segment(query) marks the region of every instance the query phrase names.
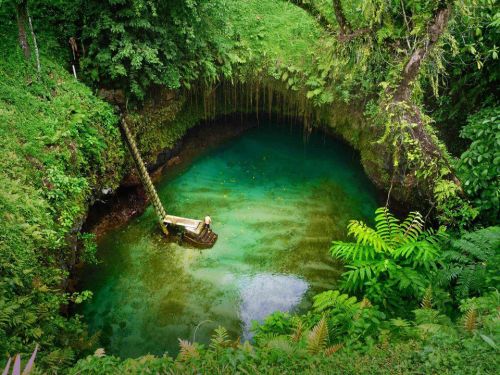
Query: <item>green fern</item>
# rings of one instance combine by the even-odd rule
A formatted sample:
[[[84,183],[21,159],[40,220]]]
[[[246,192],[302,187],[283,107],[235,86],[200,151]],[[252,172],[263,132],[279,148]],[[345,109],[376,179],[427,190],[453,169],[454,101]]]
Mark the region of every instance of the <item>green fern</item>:
[[[432,291],[432,287],[430,286],[427,288],[421,303],[421,307],[424,309],[432,309],[433,302],[432,299],[433,294]]]
[[[249,341],[244,341],[243,345],[242,343],[238,344],[238,348],[244,352],[250,354],[254,352],[254,349],[252,345]]]
[[[316,312],[320,313],[330,309],[339,309],[347,311],[358,309],[359,305],[355,297],[350,297],[346,294],[342,294],[337,290],[331,290],[319,294],[313,297],[313,308]]]
[[[481,290],[485,290],[489,287],[495,287],[500,280],[500,273],[497,249],[500,248],[500,227],[490,227],[472,232],[466,233],[457,239],[452,239],[448,245],[449,249],[441,254],[439,262],[443,265],[436,276],[436,281],[439,286],[452,289],[452,294],[457,301],[471,296],[479,294]]]
[[[273,338],[266,342],[266,346],[268,349],[275,350],[281,352],[282,352],[288,355],[292,355],[295,351],[294,347],[286,336],[276,336],[278,337],[273,337]]]
[[[411,325],[409,321],[401,318],[390,319],[390,324],[397,329],[405,329],[411,327]]]
[[[74,352],[69,349],[58,349],[49,353],[43,358],[43,362],[47,367],[52,368],[63,368],[68,366],[74,362],[75,356]]]
[[[297,318],[295,323],[294,326],[292,333],[290,337],[293,342],[297,342],[300,341],[303,335],[304,331],[304,325],[302,321],[302,320]]]
[[[226,328],[220,326],[215,329],[214,333],[211,338],[210,344],[210,348],[214,350],[219,350],[219,349],[227,347],[231,345],[231,341],[229,338]]]
[[[411,212],[402,223],[389,212],[386,207],[375,210],[375,229],[368,227],[365,223],[358,221],[351,221],[348,226],[348,235],[354,238],[354,242],[336,241],[332,242],[331,255],[344,261],[347,270],[343,275],[343,289],[365,295],[373,302],[387,306],[397,307],[402,296],[413,298],[421,296],[429,284],[432,271],[436,269],[441,251],[440,244],[446,237],[444,229],[434,230],[425,230],[423,216],[417,212]],[[377,289],[372,286],[378,284]]]

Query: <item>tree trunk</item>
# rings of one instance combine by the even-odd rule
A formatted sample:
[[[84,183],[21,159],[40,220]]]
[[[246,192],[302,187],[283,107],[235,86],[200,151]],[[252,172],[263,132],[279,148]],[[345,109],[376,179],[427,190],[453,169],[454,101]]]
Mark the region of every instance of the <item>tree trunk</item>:
[[[19,42],[24,54],[25,58],[28,59],[30,58],[30,49],[27,38],[26,25],[28,22],[27,4],[27,0],[21,0],[16,6],[17,20],[19,36]]]
[[[438,10],[432,22],[427,29],[427,39],[424,44],[416,49],[411,56],[402,73],[402,78],[394,94],[394,100],[401,102],[406,101],[409,99],[411,92],[411,85],[417,76],[422,62],[436,43],[441,35],[442,35],[447,25],[451,9],[447,7]]]
[[[423,118],[420,108],[411,101],[412,85],[416,79],[423,61],[437,42],[445,30],[448,22],[451,10],[449,6],[437,10],[433,19],[427,28],[427,34],[422,44],[412,53],[401,74],[401,79],[398,85],[392,92],[392,96],[387,106],[395,115],[394,119],[403,124],[412,124],[406,129],[414,143],[414,147],[418,147],[423,157],[430,166],[434,160],[439,165],[445,167],[449,170],[448,178],[461,187],[460,182],[453,172],[453,169],[444,153],[426,128],[426,122]],[[416,184],[416,180],[409,178],[416,171],[408,170],[405,161],[406,153],[402,153],[400,157],[399,164],[395,171],[400,184],[404,185],[404,181],[406,181],[406,189],[411,190],[412,184],[407,182],[411,180]]]
[[[41,69],[40,59],[36,36],[33,28],[31,16],[29,14],[27,10],[28,19],[34,47],[38,73],[40,73]]]
[[[352,34],[352,29],[349,23],[344,14],[341,2],[340,0],[333,0],[333,7],[336,19],[338,23],[340,28],[340,32],[342,36],[349,35],[347,34]]]

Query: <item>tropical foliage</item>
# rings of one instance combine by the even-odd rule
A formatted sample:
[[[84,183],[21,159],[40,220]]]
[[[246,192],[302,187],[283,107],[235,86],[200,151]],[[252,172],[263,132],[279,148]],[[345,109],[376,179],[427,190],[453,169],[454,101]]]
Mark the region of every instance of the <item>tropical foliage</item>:
[[[282,0],[100,0],[0,0],[0,183],[0,369],[19,352],[26,359],[39,344],[36,363],[40,372],[101,373],[450,373],[494,373],[498,372],[499,318],[499,228],[499,170],[498,49],[500,13],[496,0],[360,1]],[[96,249],[92,235],[79,232],[90,202],[98,198],[103,189],[116,188],[128,167],[116,125],[118,118],[113,108],[94,94],[109,91],[133,112],[130,119],[145,155],[173,145],[200,119],[231,112],[275,112],[301,119],[308,130],[313,125],[331,126],[361,153],[364,168],[379,188],[389,192],[388,204],[396,198],[412,207],[427,208],[425,216],[413,211],[401,221],[386,208],[376,210],[373,227],[354,219],[347,228],[353,242],[335,240],[330,253],[345,263],[340,290],[328,290],[314,297],[311,309],[302,315],[276,312],[253,326],[254,341],[243,343],[220,326],[207,346],[181,338],[178,357],[167,356],[122,360],[98,348],[99,336],[89,336],[82,318],[72,312],[72,306],[92,297],[92,292],[69,290],[71,272],[79,262],[94,262]]]
[[[440,267],[436,277],[438,285],[451,291],[452,295],[457,303],[462,299],[478,295],[485,291],[498,287],[500,280],[500,262],[498,249],[500,249],[500,227],[489,227],[472,232],[463,234],[457,238],[453,238],[443,246],[446,250],[441,253],[439,262]]]
[[[492,222],[498,221],[500,209],[500,107],[485,108],[469,118],[467,123],[461,131],[460,135],[471,142],[469,147],[461,156],[458,164],[458,168],[465,192],[472,198],[475,206],[479,208],[483,215],[485,220]]]
[[[255,344],[224,339],[227,344],[220,345],[220,327],[208,347],[180,340],[181,351],[178,358],[146,356],[138,359],[122,361],[118,357],[104,355],[103,350],[82,360],[71,370],[72,374],[86,373],[95,374],[143,373],[147,372],[174,373],[192,372],[229,374],[234,373],[274,373],[310,374],[317,373],[348,374],[368,373],[391,374],[397,371],[404,373],[474,373],[495,374],[498,364],[496,356],[499,333],[499,318],[496,310],[500,302],[498,291],[481,297],[464,300],[460,308],[463,313],[454,321],[428,305],[415,310],[412,321],[399,318],[386,319],[382,316],[375,320],[371,314],[361,315],[359,311],[369,311],[374,309],[365,302],[359,303],[358,313],[352,318],[357,321],[356,326],[371,325],[373,334],[369,343],[358,340],[363,336],[338,335],[331,325],[335,313],[327,309],[320,313],[312,312],[303,316],[280,315],[282,326],[291,326],[290,330],[260,338]],[[272,328],[265,322],[265,332]],[[341,308],[342,302],[334,304]],[[356,328],[346,332],[356,332]]]
[[[397,311],[401,306],[401,299],[411,301],[422,297],[429,283],[431,273],[437,268],[438,260],[441,251],[439,243],[446,236],[442,227],[436,231],[430,229],[424,230],[424,220],[419,212],[411,212],[406,219],[401,222],[384,207],[376,210],[375,215],[375,229],[368,227],[365,223],[354,220],[348,224],[348,234],[354,237],[355,242],[334,241],[331,250],[332,255],[344,261],[348,270],[343,277],[343,287],[348,291],[363,294],[371,301],[393,311]]]
[[[227,28],[224,17],[224,1],[191,0],[161,1],[133,0],[129,1],[83,1],[81,11],[88,20],[82,31],[82,42],[86,47],[86,52],[81,61],[83,70],[90,75],[90,80],[124,88],[137,97],[143,98],[147,89],[155,85],[161,85],[174,89],[185,87],[189,88],[194,81],[212,83],[221,75],[230,73],[227,56],[229,46],[230,35],[225,34]]]
[[[8,358],[20,353],[24,359],[29,357],[38,343],[40,350],[37,357],[37,365],[56,368],[66,367],[95,344],[97,337],[90,337],[79,316],[67,315],[67,305],[80,300],[80,293],[67,292],[61,287],[67,285],[70,266],[92,255],[90,237],[86,238],[88,254],[77,250],[78,239],[71,240],[70,233],[79,230],[91,196],[99,192],[102,187],[115,186],[119,181],[123,156],[119,133],[115,125],[116,117],[111,107],[95,97],[90,89],[77,82],[59,65],[41,55],[42,69],[48,73],[39,75],[35,64],[25,62],[22,52],[18,49],[14,23],[1,24],[0,63],[0,146],[2,154],[0,161],[0,218],[0,368]]]

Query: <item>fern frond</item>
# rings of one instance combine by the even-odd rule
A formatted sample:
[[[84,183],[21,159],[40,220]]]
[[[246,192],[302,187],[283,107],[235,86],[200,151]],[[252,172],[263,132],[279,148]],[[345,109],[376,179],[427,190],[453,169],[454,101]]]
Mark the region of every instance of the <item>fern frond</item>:
[[[417,325],[416,329],[417,328],[420,332],[420,333],[424,335],[429,334],[435,334],[440,332],[447,331],[447,329],[441,325],[440,324],[432,323],[424,323]]]
[[[419,325],[428,324],[426,323],[450,327],[452,324],[450,318],[445,315],[441,314],[438,310],[432,309],[414,309],[415,318],[415,322]]]
[[[354,236],[358,244],[364,245],[368,245],[378,252],[385,252],[390,250],[388,245],[379,234],[377,231],[369,227],[364,223],[360,221],[354,220],[348,224],[348,234]]]
[[[322,351],[325,347],[327,343],[328,337],[328,327],[327,322],[324,316],[322,318],[309,334],[307,341],[307,349],[310,354],[316,354]]]
[[[402,235],[399,240],[403,243],[405,243],[417,241],[423,230],[424,222],[422,215],[418,212],[411,212],[401,225]]]
[[[407,328],[411,326],[410,322],[404,319],[400,318],[396,318],[394,319],[390,319],[390,323],[396,328],[398,329],[402,329]]]
[[[302,338],[304,330],[304,325],[302,321],[303,320],[297,319],[291,335],[291,340],[294,342],[298,342]]]
[[[281,335],[277,334],[279,333],[271,332],[268,332],[264,333],[259,333],[258,336],[254,337],[254,339],[257,345],[260,346],[265,346],[266,342],[267,342]]]
[[[239,344],[238,348],[243,351],[247,353],[253,353],[254,351],[253,347],[249,341],[245,341],[243,344]]]
[[[395,258],[401,258],[410,260],[414,265],[421,265],[428,266],[436,261],[440,252],[440,247],[431,243],[427,240],[423,240],[421,241],[413,242],[409,242],[399,247],[395,250],[393,254]]]
[[[476,330],[478,322],[477,321],[477,311],[475,307],[472,307],[468,309],[463,318],[463,326],[466,331],[470,333],[471,333]]]
[[[469,296],[471,288],[472,280],[475,276],[475,272],[469,268],[465,268],[467,269],[462,269],[460,273],[457,278],[457,282],[456,293],[459,298],[465,298]]]
[[[488,227],[463,235],[460,239],[452,241],[451,246],[463,254],[467,254],[471,258],[475,258],[480,261],[485,261],[495,254],[496,249],[500,248],[500,227]]]
[[[385,242],[392,245],[394,244],[394,239],[397,238],[401,231],[399,224],[399,220],[392,214],[389,211],[386,207],[380,207],[375,212],[376,231]]]
[[[183,340],[179,338],[179,342],[180,350],[178,357],[179,361],[186,361],[193,358],[199,358],[199,352],[195,345],[187,340]]]
[[[49,367],[54,369],[69,366],[75,360],[75,355],[73,351],[69,349],[56,349],[45,356],[44,361]]]
[[[441,258],[443,261],[452,262],[463,264],[467,264],[470,260],[468,256],[461,253],[455,250],[448,250],[441,253]]]
[[[364,297],[363,297],[362,301],[359,303],[359,307],[362,309],[369,308],[373,306],[371,302],[368,298]]]
[[[343,344],[341,343],[339,343],[326,348],[324,351],[324,353],[326,356],[330,356],[337,352],[338,351],[343,347]]]
[[[350,265],[345,267],[350,270],[345,272],[342,275],[345,281],[345,287],[349,290],[354,291],[360,289],[363,285],[366,279],[367,281],[379,276],[383,272],[390,271],[396,268],[395,263],[389,259],[378,261],[366,262],[368,261],[358,261],[354,262]]]
[[[289,355],[294,353],[295,349],[292,344],[288,341],[287,337],[283,336],[279,336],[273,338],[268,341],[267,340],[266,346],[268,349],[280,351],[285,353]]]
[[[421,303],[421,307],[424,309],[432,309],[433,302],[432,299],[432,294],[433,296],[432,290],[432,286],[429,286],[426,290]]]
[[[331,290],[319,294],[313,297],[313,307],[316,312],[322,312],[329,309],[340,309],[344,311],[352,310],[357,308],[357,299],[346,294],[342,294],[337,290]]]
[[[407,267],[405,268],[400,268],[392,271],[391,275],[397,282],[398,287],[401,291],[406,290],[411,290],[413,295],[420,295],[423,290],[424,290],[427,283],[427,280],[424,275],[413,269]]]
[[[344,260],[372,260],[376,258],[376,253],[375,249],[371,246],[365,245],[358,243],[351,243],[340,241],[333,241],[331,249],[330,249],[332,256]]]
[[[215,350],[231,345],[231,341],[229,339],[228,333],[225,327],[220,326],[215,329],[215,330],[210,342],[210,347]]]

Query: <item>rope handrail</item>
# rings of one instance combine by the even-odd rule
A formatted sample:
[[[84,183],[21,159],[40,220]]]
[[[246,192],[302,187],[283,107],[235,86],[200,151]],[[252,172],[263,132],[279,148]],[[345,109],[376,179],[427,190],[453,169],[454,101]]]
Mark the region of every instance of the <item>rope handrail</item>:
[[[132,155],[135,163],[142,183],[146,191],[148,197],[152,203],[161,224],[162,225],[164,220],[167,215],[154,186],[138,149],[134,139],[128,127],[124,118],[122,118],[121,123],[121,127],[125,136],[128,145]],[[165,230],[164,226],[161,227]]]

